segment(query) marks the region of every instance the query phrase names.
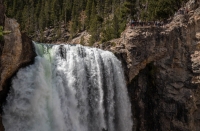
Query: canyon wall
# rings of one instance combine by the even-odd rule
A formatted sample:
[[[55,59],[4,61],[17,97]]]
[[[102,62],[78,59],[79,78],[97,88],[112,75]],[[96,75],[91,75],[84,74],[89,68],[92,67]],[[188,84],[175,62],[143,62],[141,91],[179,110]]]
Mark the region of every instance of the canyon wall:
[[[129,27],[122,33],[121,38],[113,40],[109,42],[97,46],[103,49],[109,50],[115,53],[122,62],[125,72],[129,93],[131,99],[134,122],[134,131],[200,131],[200,73],[200,14],[199,1],[192,0],[187,3],[186,7],[189,9],[189,13],[175,15],[168,23],[162,27],[153,26],[155,27],[142,27]]]

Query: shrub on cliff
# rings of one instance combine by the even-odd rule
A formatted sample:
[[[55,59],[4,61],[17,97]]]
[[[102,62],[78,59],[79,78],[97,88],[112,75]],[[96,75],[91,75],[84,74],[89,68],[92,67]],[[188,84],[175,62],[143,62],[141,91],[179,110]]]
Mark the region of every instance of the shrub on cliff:
[[[4,40],[3,39],[3,28],[4,27],[0,26],[0,41]]]
[[[93,43],[102,39],[101,36],[104,30],[109,30],[109,28],[106,29],[107,25],[106,24],[113,20],[114,13],[118,18],[118,22],[113,23],[114,33],[105,39],[109,40],[113,38],[119,37],[119,35],[124,29],[127,22],[127,19],[135,13],[135,0],[125,0],[121,1],[111,0],[100,0],[102,1],[94,0],[36,0],[27,0],[23,1],[15,0],[5,0],[4,3],[7,9],[6,12],[7,16],[16,18],[20,24],[21,29],[29,34],[29,36],[37,36],[33,33],[40,31],[44,31],[46,27],[57,27],[60,23],[64,23],[65,28],[70,31],[71,37],[72,39],[78,33],[84,30],[88,30],[88,31],[92,36],[90,40]],[[114,26],[118,27],[120,28],[115,28]]]
[[[3,26],[0,26],[0,41],[3,41],[3,35],[11,33],[11,31],[5,31],[3,30]]]
[[[153,0],[145,1],[147,0],[144,0],[140,1],[141,8],[140,6],[141,14],[141,19],[149,21],[150,20],[160,20],[170,18],[168,17],[173,16],[176,11],[182,6],[184,6],[184,4],[189,0]]]
[[[150,21],[167,19],[168,17],[173,15],[180,7],[184,5],[187,0],[123,0],[61,0],[22,0],[24,1],[16,0],[5,0],[4,3],[6,7],[6,12],[7,16],[16,18],[20,24],[21,29],[30,35],[28,36],[37,37],[36,32],[44,32],[45,28],[49,28],[53,27],[57,29],[54,30],[60,30],[62,26],[71,33],[71,38],[76,36],[80,32],[87,30],[91,35],[90,43],[93,43],[97,41],[107,41],[111,39],[119,37],[121,33],[125,28],[128,22],[132,19],[136,21],[142,20],[143,21]],[[39,41],[45,41],[45,38],[43,38]],[[64,24],[60,27],[60,22]],[[55,41],[58,39],[56,37]]]

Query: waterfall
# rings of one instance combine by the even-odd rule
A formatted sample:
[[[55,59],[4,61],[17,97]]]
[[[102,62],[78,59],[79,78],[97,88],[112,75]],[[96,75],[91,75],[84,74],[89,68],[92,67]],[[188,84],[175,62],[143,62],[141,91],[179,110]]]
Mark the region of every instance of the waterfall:
[[[94,48],[85,47],[80,45],[53,45],[34,43],[37,55],[34,64],[19,70],[15,78],[13,78],[10,92],[7,98],[7,102],[3,109],[4,113],[3,116],[3,123],[6,131],[132,131],[132,123],[131,107],[125,83],[124,76],[120,61],[110,52]]]

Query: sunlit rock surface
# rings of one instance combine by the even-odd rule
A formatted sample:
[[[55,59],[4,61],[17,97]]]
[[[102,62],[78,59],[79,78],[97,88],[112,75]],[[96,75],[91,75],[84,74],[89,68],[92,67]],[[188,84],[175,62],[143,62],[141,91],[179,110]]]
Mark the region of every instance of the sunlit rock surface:
[[[15,20],[7,18],[4,18],[4,14],[5,10],[2,4],[4,0],[0,0],[0,26],[4,26],[4,30],[7,30],[12,32],[4,36],[4,41],[0,41],[0,111],[2,106],[2,105],[5,101],[7,94],[8,90],[9,92],[10,81],[11,77],[15,74],[20,67],[24,66],[29,63],[32,62],[35,55],[34,50],[32,45],[32,41],[25,35],[20,32],[19,25]],[[2,124],[0,124],[0,130],[2,131],[3,129]],[[1,120],[1,116],[0,118]]]
[[[96,45],[97,47],[114,52],[122,62],[125,70],[125,74],[128,86],[129,93],[132,101],[132,109],[134,116],[134,130],[141,131],[199,131],[200,129],[200,87],[199,83],[200,83],[200,40],[200,10],[199,5],[200,1],[194,0],[190,0],[186,5],[189,10],[188,14],[182,15],[177,15],[172,18],[169,23],[164,25],[164,27],[137,27],[133,28],[127,27],[125,31],[121,34],[121,38],[112,40],[101,45]]]

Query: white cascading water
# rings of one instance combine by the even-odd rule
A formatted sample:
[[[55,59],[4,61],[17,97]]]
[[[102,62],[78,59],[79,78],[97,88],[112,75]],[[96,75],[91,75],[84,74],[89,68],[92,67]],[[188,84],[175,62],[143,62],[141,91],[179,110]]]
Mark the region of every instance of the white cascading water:
[[[129,100],[123,72],[121,64],[114,55],[110,52],[94,48],[84,47],[80,45],[51,45],[34,43],[36,49],[37,57],[35,57],[35,63],[25,68],[19,70],[16,77],[12,80],[12,86],[9,94],[7,98],[7,103],[4,107],[3,123],[6,131],[132,131],[131,105]]]

